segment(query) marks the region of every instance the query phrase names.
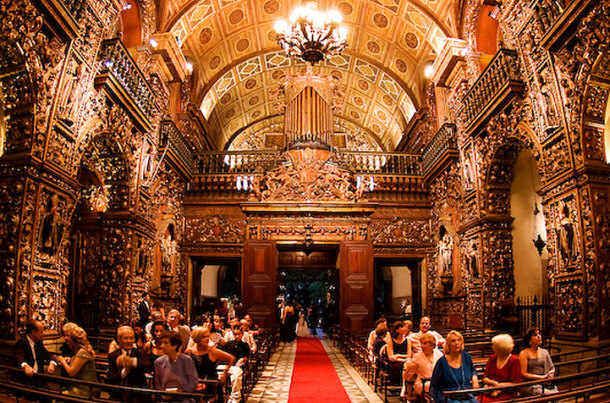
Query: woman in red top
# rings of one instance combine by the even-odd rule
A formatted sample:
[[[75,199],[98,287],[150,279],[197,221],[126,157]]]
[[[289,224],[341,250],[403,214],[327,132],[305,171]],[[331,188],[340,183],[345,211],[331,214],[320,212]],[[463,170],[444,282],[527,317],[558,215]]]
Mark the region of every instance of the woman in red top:
[[[514,342],[511,336],[507,334],[501,334],[492,338],[492,349],[494,353],[490,357],[486,365],[482,383],[490,387],[498,387],[509,386],[521,381],[522,379],[520,363],[518,357],[511,353],[514,346]],[[508,391],[496,391],[485,394],[481,396],[481,402],[491,402],[511,399],[517,396],[517,389]]]

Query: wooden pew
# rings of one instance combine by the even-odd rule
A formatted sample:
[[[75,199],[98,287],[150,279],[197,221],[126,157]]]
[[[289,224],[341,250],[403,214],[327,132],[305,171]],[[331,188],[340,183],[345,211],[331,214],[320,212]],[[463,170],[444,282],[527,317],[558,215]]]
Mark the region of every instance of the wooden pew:
[[[21,374],[23,370],[0,364],[0,370],[4,375],[3,379],[0,379],[0,389],[21,393],[25,392],[31,395],[49,398],[54,398],[65,401],[86,402],[96,401],[103,402],[117,402],[110,397],[113,394],[120,394],[124,396],[131,394],[148,396],[152,399],[158,396],[167,396],[176,397],[177,400],[183,398],[189,398],[210,400],[216,396],[216,387],[217,381],[199,381],[207,386],[203,391],[190,393],[184,392],[172,392],[141,388],[130,387],[78,380],[73,378],[66,378],[58,376],[38,373],[34,374],[32,378],[33,381],[39,380],[38,386],[22,384],[11,379],[10,374],[18,373]],[[59,386],[63,384],[76,384],[89,387],[90,391],[90,395],[86,398],[70,396],[61,394]],[[48,387],[39,386],[44,384],[48,385]],[[50,388],[53,384],[57,389]],[[96,394],[98,389],[100,394]]]
[[[549,379],[523,382],[510,386],[489,388],[469,389],[465,390],[449,391],[442,393],[446,398],[450,397],[455,398],[463,397],[467,395],[474,395],[475,397],[483,393],[487,393],[497,391],[518,391],[528,386],[543,385],[543,391],[545,386],[556,385],[564,385],[557,394],[553,394],[551,400],[560,400],[560,394],[574,394],[581,396],[599,390],[600,385],[607,385],[610,381],[610,366],[603,367],[568,375],[564,375]],[[512,401],[539,401],[540,396],[534,396],[515,399]],[[575,388],[571,388],[573,384],[577,384]]]

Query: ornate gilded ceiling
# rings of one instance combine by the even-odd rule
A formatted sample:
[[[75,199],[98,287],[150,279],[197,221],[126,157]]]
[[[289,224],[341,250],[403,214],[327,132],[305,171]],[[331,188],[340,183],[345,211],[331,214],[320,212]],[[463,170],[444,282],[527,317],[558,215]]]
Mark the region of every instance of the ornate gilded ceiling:
[[[293,8],[300,5],[301,1],[259,0],[210,0],[190,1],[168,1],[164,29],[172,32],[195,67],[196,87],[196,101],[210,124],[211,134],[219,148],[235,148],[259,143],[265,132],[282,133],[281,102],[277,90],[284,76],[304,70],[305,65],[300,61],[286,58],[279,50],[273,25],[276,20],[287,18]],[[447,37],[455,36],[454,3],[440,0],[345,0],[336,2],[318,1],[320,10],[337,9],[344,15],[344,24],[349,28],[347,52],[315,67],[313,72],[334,75],[344,88],[344,107],[336,116],[336,128],[347,134],[349,145],[359,144],[366,149],[393,150],[400,140],[403,130],[414,112],[422,103],[425,81],[423,77],[423,67],[435,57]],[[358,139],[352,139],[348,133],[358,133]]]

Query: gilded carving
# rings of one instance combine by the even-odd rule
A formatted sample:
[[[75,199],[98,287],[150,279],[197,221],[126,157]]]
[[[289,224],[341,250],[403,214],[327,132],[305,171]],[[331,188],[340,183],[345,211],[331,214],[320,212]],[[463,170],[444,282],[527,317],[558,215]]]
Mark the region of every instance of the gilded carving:
[[[391,220],[372,220],[369,226],[369,237],[375,244],[379,243],[384,244],[418,244],[432,242],[430,224],[430,220],[413,219],[396,217]]]
[[[212,243],[243,243],[245,237],[246,221],[242,218],[232,218],[220,215],[214,215],[201,218],[192,218],[190,217],[186,219],[186,228],[184,242],[186,244]]]
[[[352,202],[362,199],[362,193],[366,187],[365,184],[355,189],[351,173],[325,161],[313,158],[295,160],[292,164],[284,165],[266,172],[263,178],[255,177],[250,200],[257,200],[266,202],[279,201],[329,201]]]

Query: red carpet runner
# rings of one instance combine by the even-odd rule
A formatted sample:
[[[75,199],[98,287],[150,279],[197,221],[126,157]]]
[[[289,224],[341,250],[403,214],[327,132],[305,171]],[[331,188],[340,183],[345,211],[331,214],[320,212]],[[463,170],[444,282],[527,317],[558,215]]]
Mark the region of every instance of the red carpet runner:
[[[297,349],[289,393],[288,403],[315,402],[315,401],[334,402],[351,402],[329,358],[320,341],[316,338],[297,338]]]

